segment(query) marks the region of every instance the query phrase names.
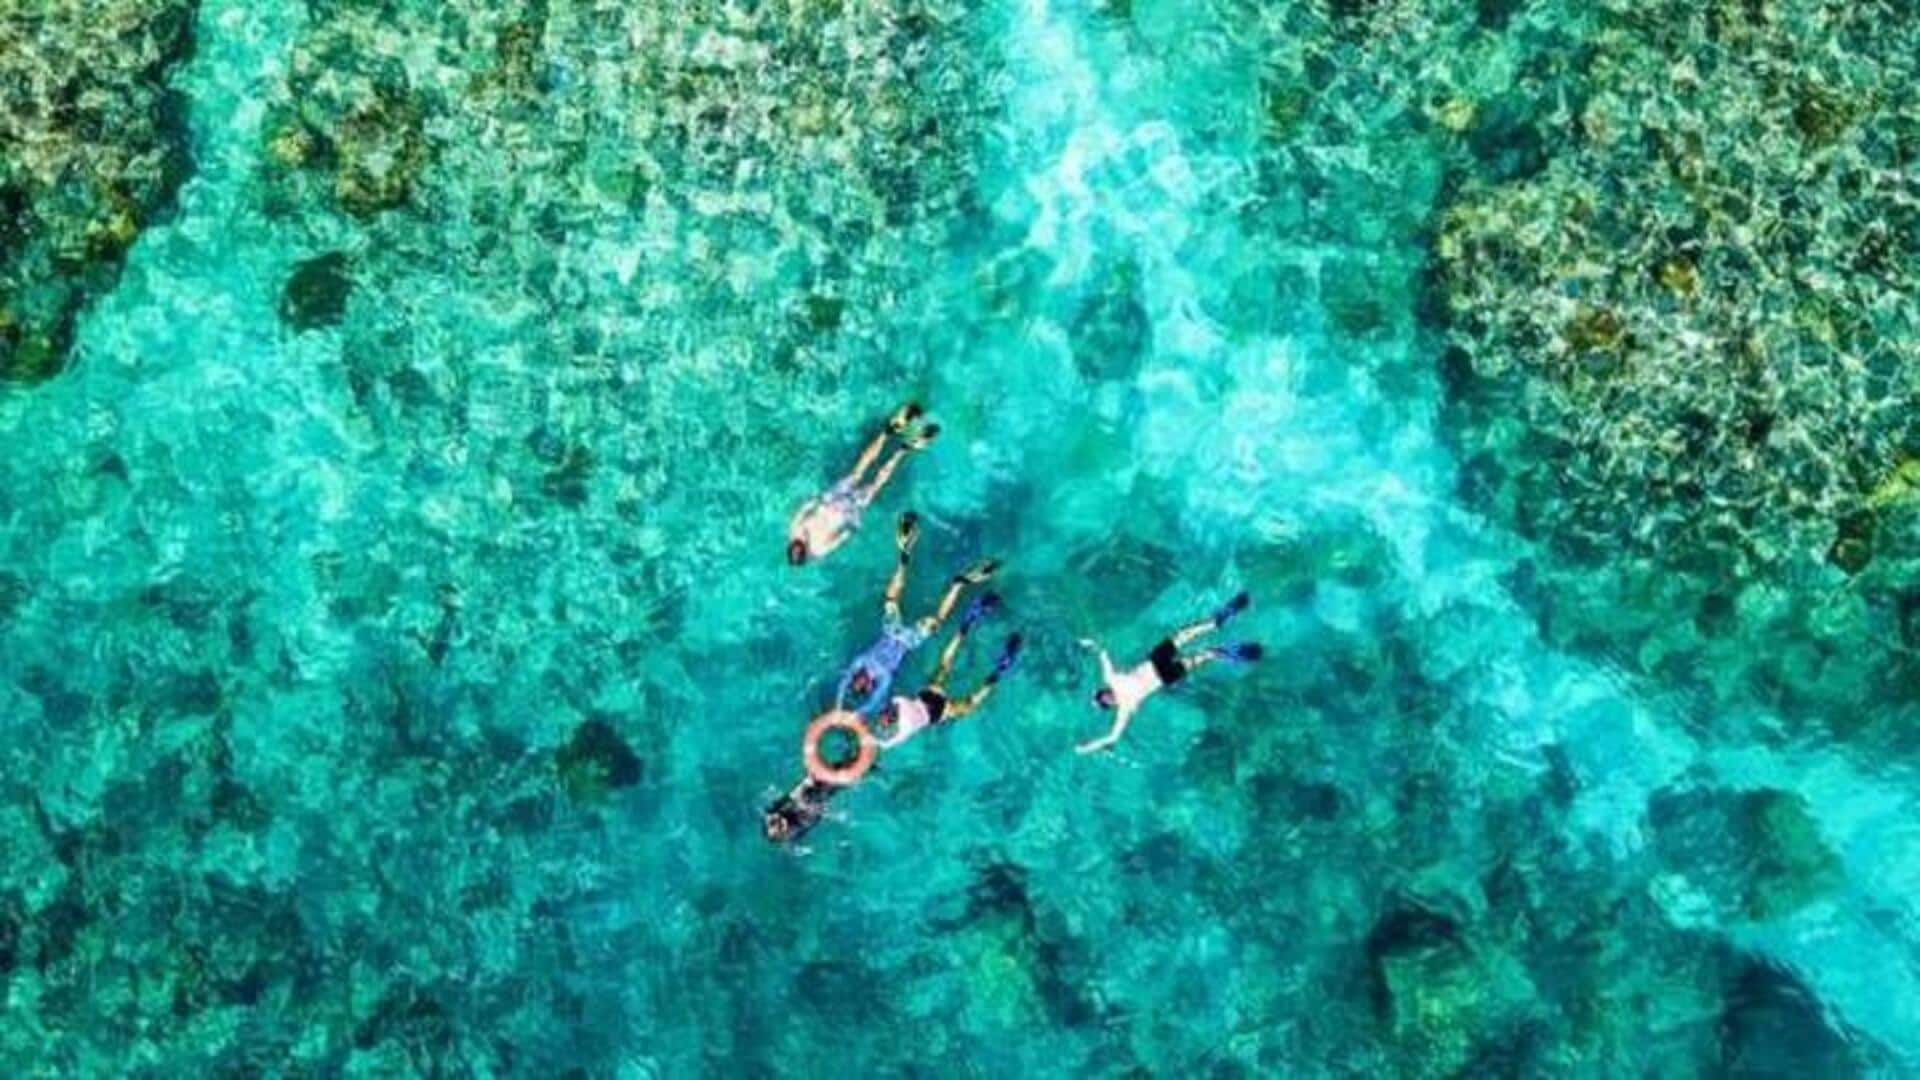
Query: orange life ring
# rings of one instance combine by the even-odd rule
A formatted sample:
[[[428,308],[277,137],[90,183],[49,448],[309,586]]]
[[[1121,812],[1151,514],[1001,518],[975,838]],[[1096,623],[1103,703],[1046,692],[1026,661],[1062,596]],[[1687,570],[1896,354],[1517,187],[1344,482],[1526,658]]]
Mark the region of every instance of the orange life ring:
[[[821,783],[839,786],[849,786],[857,782],[871,769],[877,757],[878,743],[869,728],[858,714],[843,710],[826,712],[815,718],[806,730],[803,747],[803,759],[807,774]],[[820,754],[820,742],[827,732],[837,729],[849,730],[856,738],[858,747],[855,757],[849,762],[837,767],[829,765]]]

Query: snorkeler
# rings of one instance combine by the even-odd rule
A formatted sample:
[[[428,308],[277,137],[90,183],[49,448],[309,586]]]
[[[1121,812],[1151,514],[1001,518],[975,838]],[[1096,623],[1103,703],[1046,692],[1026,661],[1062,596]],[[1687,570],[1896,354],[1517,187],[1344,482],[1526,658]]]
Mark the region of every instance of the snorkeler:
[[[1156,692],[1185,678],[1190,672],[1216,659],[1242,664],[1260,659],[1263,647],[1250,641],[1211,647],[1193,654],[1182,654],[1181,649],[1197,637],[1220,628],[1249,605],[1249,595],[1242,591],[1214,612],[1208,619],[1180,630],[1154,647],[1147,661],[1123,672],[1115,669],[1107,652],[1091,640],[1083,639],[1080,644],[1098,653],[1103,684],[1093,697],[1099,708],[1115,710],[1114,724],[1106,735],[1077,746],[1077,753],[1085,754],[1103,750],[1118,742],[1142,703]]]
[[[898,747],[927,727],[951,723],[977,710],[990,696],[1000,680],[1016,663],[1022,647],[1022,636],[1017,633],[1008,636],[991,671],[972,692],[956,700],[949,696],[945,686],[967,636],[982,619],[999,609],[1001,601],[996,594],[988,594],[971,602],[954,634],[942,651],[931,680],[915,696],[894,696],[878,719],[878,724],[887,734],[877,742],[882,750]]]
[[[892,729],[889,738],[879,739],[858,714],[835,709],[816,717],[805,732],[802,753],[806,776],[791,790],[767,808],[763,815],[763,834],[773,843],[796,843],[826,816],[831,797],[860,783],[876,765],[880,751],[898,747],[926,727],[946,725],[977,710],[989,698],[1003,676],[1016,664],[1023,643],[1020,634],[1009,635],[991,671],[974,691],[959,700],[950,700],[944,687],[968,632],[999,606],[997,598],[984,596],[971,604],[959,628],[944,650],[930,684],[912,698],[900,697],[892,700],[882,720]],[[852,740],[852,753],[830,761],[825,744],[828,737],[837,733]]]
[[[791,791],[771,805],[763,815],[763,831],[767,838],[775,843],[796,841],[824,817],[833,794],[860,782],[876,763],[880,744],[860,715],[835,708],[814,718],[805,731],[801,755],[806,774]],[[852,754],[830,762],[825,740],[836,733],[852,741]]]
[[[835,785],[821,783],[810,776],[804,778],[787,794],[783,796],[767,809],[763,816],[763,833],[769,841],[776,843],[796,842],[826,815],[829,800],[841,788]]]
[[[866,508],[873,502],[907,454],[926,448],[939,433],[939,425],[930,423],[909,436],[907,428],[924,413],[918,403],[908,403],[896,411],[883,429],[863,450],[852,471],[822,494],[803,503],[789,524],[788,563],[798,566],[831,553],[859,526]],[[879,459],[889,440],[898,438],[900,444],[864,485],[861,478]]]
[[[884,594],[882,631],[879,639],[858,656],[844,673],[836,692],[836,707],[865,715],[886,700],[894,677],[907,655],[938,631],[967,587],[988,581],[999,568],[998,560],[987,557],[954,577],[934,612],[910,624],[904,620],[900,606],[912,552],[919,538],[918,515],[908,511],[900,517],[896,535],[897,563]]]

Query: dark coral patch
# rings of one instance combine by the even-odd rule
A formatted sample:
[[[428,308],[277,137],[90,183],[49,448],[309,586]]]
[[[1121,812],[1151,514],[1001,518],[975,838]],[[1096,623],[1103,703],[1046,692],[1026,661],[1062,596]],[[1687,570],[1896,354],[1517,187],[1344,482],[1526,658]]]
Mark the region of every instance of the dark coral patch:
[[[597,718],[587,720],[578,726],[569,741],[556,752],[556,760],[563,786],[576,798],[589,799],[613,789],[630,787],[639,782],[644,770],[642,759],[607,721]]]
[[[59,374],[68,362],[79,314],[92,299],[115,288],[126,253],[145,226],[166,215],[189,168],[184,108],[165,83],[170,71],[190,54],[195,3],[190,0],[119,0],[108,18],[91,4],[32,5],[32,18],[0,13],[0,148],[0,256],[0,382],[37,383]]]
[[[279,316],[291,328],[302,331],[336,325],[343,316],[354,287],[350,260],[342,252],[330,252],[301,262],[294,270],[283,289]]]

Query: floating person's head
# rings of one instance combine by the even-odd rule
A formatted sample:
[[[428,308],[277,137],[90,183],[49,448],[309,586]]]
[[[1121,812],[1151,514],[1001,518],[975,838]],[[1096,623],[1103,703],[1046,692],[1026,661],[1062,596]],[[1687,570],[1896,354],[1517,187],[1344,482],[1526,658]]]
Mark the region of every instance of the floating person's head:
[[[1093,695],[1094,702],[1100,709],[1113,709],[1116,700],[1113,692],[1110,687],[1102,686]]]
[[[770,810],[763,816],[763,832],[768,840],[775,843],[783,842],[790,837],[792,828],[791,823],[786,816],[777,810]]]
[[[809,554],[806,542],[798,537],[789,541],[786,550],[787,560],[791,566],[801,566],[806,562]]]

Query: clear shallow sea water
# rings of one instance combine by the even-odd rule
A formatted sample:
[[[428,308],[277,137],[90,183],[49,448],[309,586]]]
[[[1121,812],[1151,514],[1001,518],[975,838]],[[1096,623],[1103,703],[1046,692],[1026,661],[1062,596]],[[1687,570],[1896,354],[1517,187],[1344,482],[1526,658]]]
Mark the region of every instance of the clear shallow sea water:
[[[1547,643],[1516,579],[1531,546],[1462,502],[1442,423],[1439,342],[1418,297],[1445,161],[1381,96],[1277,137],[1261,90],[1275,44],[1243,6],[1005,0],[950,22],[980,114],[965,191],[933,226],[878,234],[833,339],[790,357],[761,335],[753,305],[806,275],[777,227],[668,189],[617,212],[578,214],[503,258],[445,209],[417,234],[268,211],[262,154],[275,88],[313,14],[298,7],[207,1],[177,84],[189,97],[197,172],[81,324],[79,361],[52,383],[0,395],[0,561],[24,586],[0,633],[8,964],[0,1052],[21,1074],[738,1075],[1845,1075],[1920,1069],[1915,782],[1910,766],[1819,740],[1734,739],[1688,694]],[[1026,659],[982,714],[893,753],[796,855],[761,840],[758,810],[798,776],[798,733],[877,624],[893,512],[914,507],[927,523],[909,606],[981,553],[1004,558],[1005,629],[1028,635]],[[1071,747],[1102,730],[1081,635],[1131,655],[1241,587],[1256,599],[1232,634],[1264,641],[1269,659],[1250,671],[1213,670],[1152,703],[1114,754],[1081,759]],[[904,398],[923,400],[944,428],[837,555],[799,572],[781,562],[782,525]],[[367,266],[339,326],[295,334],[279,312],[292,267],[332,247]],[[620,139],[588,124],[583,163],[527,145],[506,170],[523,205],[587,173]],[[591,776],[572,766],[585,731],[610,731],[632,753]],[[590,113],[605,80],[562,55],[548,77]],[[596,9],[554,1],[552,29]]]

